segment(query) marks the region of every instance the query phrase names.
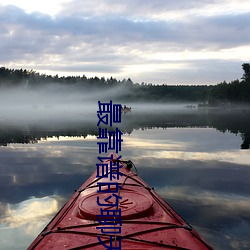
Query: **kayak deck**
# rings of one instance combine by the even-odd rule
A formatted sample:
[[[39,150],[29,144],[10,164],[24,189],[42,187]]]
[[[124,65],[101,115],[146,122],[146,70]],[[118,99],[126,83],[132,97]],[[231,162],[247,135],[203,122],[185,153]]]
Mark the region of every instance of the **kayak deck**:
[[[121,199],[114,195],[110,199],[110,193],[100,192],[100,185],[107,189],[115,191],[117,185],[111,188],[113,181],[108,178],[95,177],[99,174],[95,171],[85,183],[76,191],[72,197],[63,207],[33,242],[28,249],[131,249],[148,249],[152,250],[161,249],[212,249],[187,222],[178,215],[169,204],[168,204],[130,168],[132,162],[120,161],[119,159],[119,164],[123,166],[118,170],[122,174],[117,181],[122,188],[119,188],[118,196],[122,197]],[[114,220],[117,221],[116,214],[112,214],[112,209],[119,198],[118,207],[120,210],[120,227],[114,230],[120,233],[109,233],[109,226],[103,226],[101,219],[98,222],[97,215],[100,215],[100,208],[105,208],[105,213]],[[115,159],[103,161],[107,163],[116,164],[118,155],[112,154]],[[96,203],[104,204],[104,201],[108,201],[110,206],[101,207]],[[108,171],[107,175],[113,174]],[[99,242],[103,241],[103,245]]]

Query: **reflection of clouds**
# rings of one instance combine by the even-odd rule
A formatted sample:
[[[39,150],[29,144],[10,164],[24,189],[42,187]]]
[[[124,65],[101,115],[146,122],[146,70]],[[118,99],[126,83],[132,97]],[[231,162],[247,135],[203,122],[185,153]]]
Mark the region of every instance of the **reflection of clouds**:
[[[241,232],[249,232],[250,230],[250,225],[242,226],[240,223],[237,227],[237,225],[234,225],[231,232],[229,228],[228,227],[229,231],[225,232],[221,232],[201,227],[195,225],[194,227],[199,233],[207,242],[211,243],[215,250],[216,249],[224,250],[225,249],[239,250],[246,249],[250,249],[250,242],[249,237],[244,238],[235,236]],[[236,232],[236,234],[233,233]]]
[[[1,161],[0,162],[0,190],[0,200],[10,203],[17,203],[31,196],[45,196],[53,194],[65,195],[72,194],[73,190],[78,188],[92,173],[96,168],[97,159],[98,153],[96,141],[89,138],[85,140],[86,139],[76,140],[73,136],[72,140],[52,141],[40,142],[36,144],[28,144],[24,146],[19,144],[13,144],[9,147],[0,152]]]
[[[220,208],[217,212],[216,216],[220,214],[226,214],[224,215],[232,214],[236,215],[245,214],[249,215],[250,207],[250,198],[248,197],[232,194],[228,194],[216,192],[203,191],[199,189],[196,191],[188,187],[165,187],[161,188],[157,188],[157,193],[167,200],[172,199],[183,201],[189,203],[199,204],[199,206],[216,206]]]
[[[147,147],[151,146],[147,143],[150,143],[158,149],[164,149],[164,145],[166,145],[165,149],[170,150],[176,150],[176,147],[183,151],[200,152],[216,152],[219,150],[232,150],[235,145],[239,145],[243,142],[240,136],[236,136],[228,132],[222,133],[212,128],[190,128],[186,127],[184,128],[175,128],[159,129],[143,130],[139,130],[133,131],[133,136],[129,137],[125,135],[124,143],[130,143],[130,146],[137,145],[144,146],[144,142]]]
[[[155,163],[163,160],[168,161],[172,161],[172,167],[184,167],[179,164],[174,164],[174,162],[181,161],[191,161],[210,162],[214,161],[215,162],[221,162],[234,164],[238,164],[246,167],[249,166],[250,159],[250,155],[248,151],[238,150],[227,151],[209,152],[189,152],[174,150],[172,146],[170,151],[162,148],[157,148],[156,144],[152,144],[147,147],[140,148],[139,143],[135,143],[134,145],[138,145],[134,148],[131,147],[131,152],[129,148],[128,149],[129,153],[126,153],[126,157],[142,165],[146,160],[147,164],[145,166],[143,165],[141,166],[151,168]],[[167,168],[170,167],[169,164],[158,164],[157,167]],[[215,163],[214,167],[216,168],[217,166]],[[198,169],[201,167],[197,165]],[[212,167],[212,165],[209,166]]]
[[[77,137],[73,137],[73,138],[69,136],[62,136],[56,137],[56,136],[45,138],[47,139],[42,139],[41,142],[58,141],[68,141],[73,142],[71,141],[76,141],[91,140],[96,142],[97,138],[97,136],[93,135],[87,135],[86,137],[82,136]]]
[[[5,213],[7,204],[3,202],[0,202],[0,222],[2,217],[3,219],[3,217]]]
[[[204,161],[220,161],[237,164],[245,165],[249,166],[250,158],[249,151],[235,150],[234,151],[230,151],[210,152],[190,152],[170,151],[151,152],[152,157],[158,158],[173,159],[195,160]]]
[[[127,137],[125,141],[124,139],[123,146],[130,147],[130,146],[137,147],[142,147],[143,149],[147,149],[151,148],[156,149],[166,149],[170,150],[177,149],[185,149],[185,145],[183,144],[181,145],[174,142],[168,143],[164,142],[160,143],[158,141],[148,140],[150,139],[135,138],[137,139]]]
[[[26,200],[18,204],[13,205],[11,204],[7,204],[5,212],[5,216],[0,219],[0,223],[3,224],[7,225],[12,228],[19,227],[25,224],[26,224],[26,233],[30,233],[33,234],[33,230],[29,230],[38,222],[42,220],[41,219],[49,217],[57,212],[59,208],[57,199],[54,197],[44,197],[42,198],[32,198],[28,200]]]
[[[29,144],[24,146],[19,144],[13,144],[7,149],[10,150],[6,153],[4,159],[6,161],[1,163],[7,166],[7,165],[11,165],[11,167],[5,169],[6,173],[4,174],[12,175],[18,172],[15,166],[18,167],[21,163],[21,165],[25,166],[24,171],[29,169],[28,173],[30,176],[30,173],[37,174],[35,173],[42,174],[47,173],[51,174],[55,173],[62,174],[87,173],[92,172],[95,167],[96,160],[98,153],[97,145],[95,140],[91,138],[86,139],[82,138],[81,139],[72,137],[70,141],[67,137],[65,140],[51,140],[40,142],[34,145]],[[19,181],[17,177],[11,181],[14,183]]]
[[[225,225],[232,223],[234,230],[242,231],[242,227],[238,222],[244,215],[248,214],[250,210],[249,192],[247,176],[249,172],[247,166],[250,161],[250,156],[248,151],[235,150],[235,144],[231,143],[231,138],[236,141],[237,137],[228,133],[224,134],[211,129],[193,129],[155,129],[144,131],[135,131],[130,135],[124,135],[121,154],[126,159],[131,159],[136,165],[140,175],[148,184],[156,187],[158,193],[167,200],[173,199],[180,203],[182,208],[189,211],[180,214],[185,218],[195,217],[197,221],[203,221],[199,225],[205,226],[217,223],[218,219],[225,220]],[[53,138],[31,145],[12,144],[7,148],[3,148],[0,154],[1,180],[0,185],[2,189],[1,196],[10,203],[15,203],[25,199],[30,196],[41,194],[45,195],[58,194],[69,194],[68,189],[72,190],[80,185],[96,168],[98,150],[95,137],[86,138],[68,137],[60,137],[59,139]],[[19,242],[22,242],[20,234],[31,241],[40,232],[51,216],[50,210],[56,211],[56,201],[51,197],[40,199],[33,199],[14,205],[0,204],[0,213],[4,212],[4,217],[0,217],[0,224],[9,229],[1,229],[0,243],[9,235],[9,242],[15,233],[20,238]],[[196,214],[189,216],[191,209]],[[21,192],[14,192],[19,188]],[[234,223],[231,218],[238,221]],[[210,142],[205,140],[211,138]]]
[[[210,128],[169,128],[165,130],[159,129],[150,131],[150,134],[146,131],[140,130],[133,132],[133,136],[124,135],[124,139],[123,146],[124,150],[132,148],[137,153],[133,155],[137,158],[140,154],[140,158],[147,157],[155,158],[155,160],[162,159],[177,159],[188,160],[211,161],[218,161],[245,165],[249,166],[250,158],[248,151],[231,149],[231,145],[235,145],[235,143],[240,143],[241,139],[238,137],[229,133],[222,133]],[[131,151],[130,157],[134,154]]]
[[[5,214],[0,219],[0,235],[1,249],[25,249],[34,239],[37,236],[52,217],[59,209],[62,202],[61,197],[55,196],[47,197],[49,196],[41,198],[32,198],[24,201],[20,203],[14,205],[10,204],[5,204],[4,209]]]
[[[207,241],[211,243],[214,249],[250,249],[250,222],[249,224],[250,216],[249,212],[250,210],[250,198],[245,196],[215,192],[204,191],[199,189],[193,189],[189,187],[163,187],[156,190],[158,194],[173,206],[174,206],[177,212],[180,212],[183,217],[190,223],[195,226],[197,230]]]

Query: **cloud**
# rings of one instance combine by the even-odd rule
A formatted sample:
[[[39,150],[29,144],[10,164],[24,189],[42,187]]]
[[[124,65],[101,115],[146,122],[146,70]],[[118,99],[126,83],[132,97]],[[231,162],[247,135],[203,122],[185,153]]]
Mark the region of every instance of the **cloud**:
[[[247,2],[243,0],[243,7],[236,6],[233,11],[234,1],[187,1],[160,1],[134,1],[118,2],[113,0],[97,1],[75,1],[66,2],[63,9],[54,16],[36,11],[29,13],[19,7],[8,5],[0,7],[0,37],[1,41],[0,50],[1,55],[0,63],[6,66],[31,68],[44,72],[52,72],[64,74],[88,74],[102,76],[114,76],[120,79],[130,77],[136,81],[149,81],[156,83],[169,81],[169,83],[183,82],[214,83],[226,80],[233,80],[240,77],[240,66],[243,61],[250,60],[246,55],[243,59],[239,50],[244,46],[248,49],[250,37],[249,25],[250,19],[250,13],[246,11]],[[232,58],[228,58],[228,48],[236,51],[233,59],[234,65],[239,65],[239,69],[231,70]],[[210,69],[215,64],[223,63],[224,67]],[[205,77],[200,79],[199,69],[205,71]],[[211,67],[203,68],[204,63]],[[228,75],[224,73],[232,72],[235,74]],[[160,61],[157,55],[162,55]],[[216,59],[212,57],[217,53]],[[195,53],[196,59],[192,58]],[[197,68],[197,72],[192,69]],[[215,69],[218,73],[214,74]]]
[[[150,19],[160,19],[164,17],[170,20],[174,17],[175,18],[181,18],[189,16],[194,14],[200,16],[204,11],[209,12],[207,10],[214,11],[214,8],[226,10],[229,11],[232,7],[230,9],[230,4],[235,1],[228,1],[224,0],[216,1],[211,1],[207,0],[203,1],[193,0],[188,1],[182,0],[176,1],[166,0],[168,1],[157,0],[153,1],[147,0],[143,1],[139,0],[127,0],[126,2],[122,1],[108,0],[101,1],[95,0],[87,0],[83,2],[78,0],[68,2],[64,4],[65,9],[60,12],[64,15],[76,15],[89,17],[94,16],[119,16],[126,17],[128,16],[135,19],[149,20]],[[244,8],[244,3],[248,4],[247,0],[243,0],[242,3],[243,5],[240,10]],[[239,9],[239,6],[235,7],[234,5],[233,11]],[[226,9],[225,6],[229,6]]]

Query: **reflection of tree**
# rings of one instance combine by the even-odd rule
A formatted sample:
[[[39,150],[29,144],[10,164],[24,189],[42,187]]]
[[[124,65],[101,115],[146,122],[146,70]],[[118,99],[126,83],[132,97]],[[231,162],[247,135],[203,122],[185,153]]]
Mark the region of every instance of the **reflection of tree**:
[[[176,112],[172,111],[164,111],[133,112],[122,116],[122,123],[118,126],[124,133],[131,134],[134,130],[151,128],[196,127],[209,127],[214,128],[224,133],[224,132],[228,131],[232,133],[241,135],[243,142],[241,146],[242,149],[248,149],[250,144],[250,133],[249,129],[250,125],[250,110],[219,110],[184,110]],[[21,127],[16,127],[11,129],[7,126],[0,126],[0,145],[5,146],[11,143],[35,143],[42,139],[61,136],[78,137],[85,137],[88,135],[98,135],[99,131],[96,122],[83,122],[68,124],[50,122],[49,124],[46,124],[46,129],[40,129],[45,125],[29,126],[25,126],[25,129]]]
[[[79,125],[71,124],[60,124],[56,123],[54,124],[48,124],[46,129],[42,128],[38,125],[39,126],[30,126],[26,125],[25,127],[19,126],[13,127],[12,125],[11,128],[7,125],[3,126],[4,125],[0,126],[0,146],[6,146],[13,143],[27,144],[36,143],[40,140],[55,137],[59,138],[60,136],[79,137],[85,137],[88,135],[98,135],[98,127],[91,124],[77,124]],[[29,131],[27,133],[27,126]],[[44,123],[43,125],[42,127],[44,127]]]
[[[242,138],[243,142],[241,146],[241,149],[248,149],[250,144],[250,129],[249,131],[250,125],[250,110],[234,110],[236,111],[231,110],[227,110],[220,114],[216,115],[213,114],[209,115],[210,119],[211,119],[210,123],[211,125],[210,126],[215,128],[222,132],[228,131],[235,134],[240,134]]]
[[[242,135],[243,143],[241,145],[241,149],[249,149],[250,145],[250,132],[248,133],[246,133]]]
[[[31,135],[26,135],[21,131],[17,132],[19,131],[13,132],[14,131],[9,131],[6,133],[1,133],[0,131],[0,146],[6,146],[11,143],[29,144],[33,144],[38,142],[38,139],[35,137]]]

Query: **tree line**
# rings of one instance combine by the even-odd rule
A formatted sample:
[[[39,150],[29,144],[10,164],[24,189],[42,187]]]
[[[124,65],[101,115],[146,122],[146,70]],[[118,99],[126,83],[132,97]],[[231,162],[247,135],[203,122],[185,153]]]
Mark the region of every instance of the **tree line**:
[[[211,90],[211,92],[209,96],[209,103],[212,104],[219,104],[223,102],[226,103],[250,103],[250,65],[249,63],[246,63],[242,64],[243,73],[241,80],[234,80],[229,83],[225,81],[221,83],[214,86]]]
[[[65,85],[79,88],[86,92],[87,91],[97,89],[106,89],[108,90],[115,87],[121,88],[121,93],[112,99],[118,99],[122,101],[144,101],[161,102],[180,101],[201,102],[214,106],[230,103],[250,103],[250,64],[247,63],[242,64],[243,74],[242,78],[228,82],[224,81],[215,85],[169,85],[165,84],[161,85],[154,85],[150,83],[134,83],[130,78],[121,80],[111,77],[106,79],[103,77],[91,77],[89,78],[84,75],[80,76],[64,76],[60,77],[57,75],[54,76],[45,74],[41,74],[33,70],[19,69],[11,69],[3,67],[0,67],[0,87],[13,87],[36,88],[53,84],[63,84]]]

